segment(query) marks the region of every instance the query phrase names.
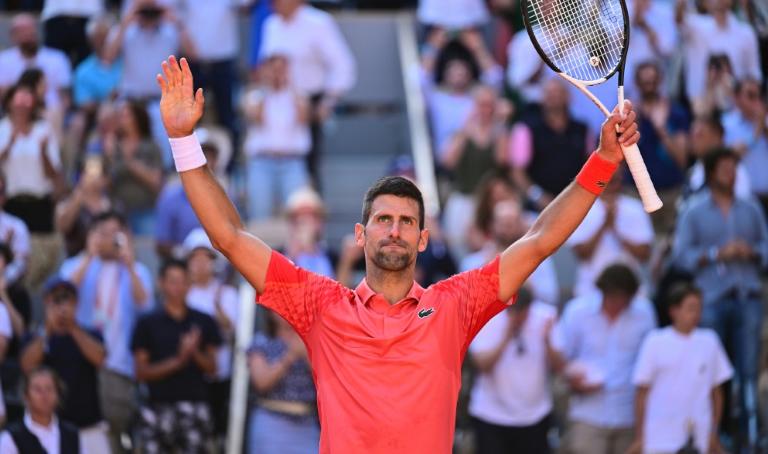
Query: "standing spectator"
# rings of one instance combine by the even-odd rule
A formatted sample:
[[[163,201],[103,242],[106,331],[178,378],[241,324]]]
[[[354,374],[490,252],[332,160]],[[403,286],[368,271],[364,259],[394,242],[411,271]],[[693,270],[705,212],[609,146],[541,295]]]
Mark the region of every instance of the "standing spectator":
[[[203,228],[197,228],[188,235],[184,242],[184,248],[187,253],[187,262],[190,284],[187,299],[188,306],[211,317],[216,323],[223,342],[216,355],[216,374],[207,378],[207,397],[213,420],[213,431],[218,443],[225,438],[228,425],[229,406],[232,369],[232,349],[235,339],[236,324],[239,316],[239,299],[237,289],[226,284],[215,275],[218,253],[213,247]]]
[[[251,414],[249,432],[249,454],[310,454],[318,452],[320,434],[316,411],[316,392],[311,369],[307,357],[306,346],[300,337],[286,321],[270,310],[266,309],[266,329],[264,333],[257,333],[249,350],[249,365],[251,381],[259,396],[257,403]]]
[[[97,331],[85,328],[78,324],[75,318],[78,300],[76,286],[70,282],[54,276],[46,285],[43,298],[45,309],[44,325],[29,338],[21,354],[21,364],[23,372],[30,373],[42,365],[49,367],[61,378],[67,390],[67,396],[62,400],[59,412],[60,417],[78,428],[83,452],[90,453],[110,453],[106,424],[102,418],[98,394],[97,369],[101,367],[105,358],[105,351],[101,336]]]
[[[577,296],[582,296],[595,291],[596,278],[609,266],[616,263],[623,263],[633,269],[636,274],[643,275],[644,267],[650,257],[654,234],[650,217],[644,210],[640,200],[621,194],[621,173],[617,172],[590,210],[582,223],[571,236],[568,241],[579,261],[573,294]]]
[[[476,454],[496,454],[509,451],[512,447],[520,453],[548,454],[550,450],[548,434],[550,424],[549,415],[553,408],[553,401],[550,389],[549,370],[556,358],[550,344],[550,332],[556,317],[556,307],[537,301],[532,301],[531,295],[523,289],[514,305],[492,319],[482,328],[469,347],[470,356],[479,373],[475,380],[472,390],[469,411],[474,420],[476,431]]]
[[[273,5],[275,13],[266,20],[263,33],[263,55],[286,54],[290,63],[290,80],[300,92],[309,97],[311,102],[310,121],[312,147],[308,156],[308,166],[310,174],[318,183],[319,155],[323,142],[321,125],[333,112],[341,96],[355,85],[356,72],[354,59],[334,19],[328,14],[306,4],[305,0],[276,0]]]
[[[502,87],[503,70],[495,61],[483,42],[482,36],[476,31],[470,30],[463,31],[456,40],[450,40],[445,29],[435,28],[430,34],[421,55],[421,76],[423,89],[429,113],[433,134],[433,148],[439,161],[455,133],[461,130],[469,118],[474,106],[473,89],[478,82],[496,88]]]
[[[264,85],[263,90],[256,89],[249,92],[244,99],[244,109],[248,124],[246,138],[243,146],[245,155],[248,159],[247,177],[248,203],[248,215],[251,220],[262,220],[272,217],[275,213],[275,199],[279,197],[281,209],[293,192],[309,185],[310,180],[306,164],[306,157],[312,147],[312,139],[309,125],[311,112],[308,98],[297,89],[290,79],[289,70],[291,63],[284,54],[276,53],[269,56],[263,64],[263,73]]]
[[[419,0],[419,5],[417,15],[419,22],[424,25],[433,26],[456,31],[471,28],[475,28],[486,24],[490,18],[486,2],[479,0]]]
[[[134,331],[131,346],[135,359],[137,380],[147,384],[149,392],[149,402],[140,409],[138,444],[142,452],[148,454],[172,452],[177,449],[185,453],[203,453],[207,451],[211,438],[212,420],[207,401],[205,377],[216,373],[216,351],[221,341],[216,324],[211,317],[188,307],[187,296],[189,281],[186,263],[172,260],[165,263],[160,269],[159,280],[164,301],[162,307],[143,317],[139,320]]]
[[[47,83],[47,89],[45,97],[45,105],[50,109],[59,109],[65,105],[68,98],[67,91],[71,82],[71,66],[67,57],[61,51],[42,46],[40,44],[38,33],[38,22],[34,16],[27,14],[17,14],[11,22],[11,39],[15,46],[0,52],[0,90],[4,91],[14,85],[25,70],[31,67],[37,67],[44,72]]]
[[[78,182],[71,194],[66,198],[57,204],[55,212],[55,220],[56,230],[63,236],[67,257],[77,256],[86,246],[86,240],[89,226],[96,216],[111,209],[112,203],[107,194],[108,180],[104,173],[103,159],[99,156],[92,155],[86,159]]]
[[[634,388],[632,382],[632,372],[643,338],[656,326],[653,306],[647,299],[636,296],[639,282],[631,269],[623,265],[612,265],[605,269],[597,279],[596,284],[600,291],[573,300],[568,303],[554,333],[553,344],[566,363],[565,374],[572,393],[569,403],[569,427],[563,442],[566,452],[570,454],[624,454],[633,441],[634,407]]]
[[[4,367],[7,358],[10,352],[11,343],[15,337],[22,335],[24,323],[9,297],[4,284],[0,288],[0,362]],[[8,413],[2,391],[0,389],[0,424],[5,424],[8,420]],[[3,256],[2,261],[6,260],[5,255],[11,252],[4,244],[0,244],[0,253]]]
[[[696,117],[691,125],[689,142],[689,154],[695,161],[689,170],[687,186],[685,193],[686,197],[701,190],[706,188],[703,161],[707,154],[719,148],[724,147],[724,136],[725,132],[722,124],[716,116],[712,115]],[[748,198],[752,195],[750,178],[743,162],[739,161],[737,165],[734,191],[737,196],[743,198]]]
[[[701,453],[722,453],[718,438],[718,430],[723,404],[723,397],[720,385],[732,377],[733,371],[716,333],[710,329],[697,328],[702,312],[701,291],[685,283],[672,290],[669,296],[669,310],[673,325],[649,333],[642,345],[635,369],[633,381],[637,387],[636,410],[636,440],[630,453],[676,452],[684,446],[689,435],[693,435],[696,446]]]
[[[169,55],[179,53],[192,57],[197,54],[184,24],[171,10],[159,4],[154,0],[136,0],[126,12],[118,25],[112,32],[107,40],[107,47],[105,51],[106,63],[114,62],[121,54],[123,58],[123,73],[119,91],[122,96],[133,99],[154,100],[159,97],[160,92],[155,80],[157,61],[161,61]]]
[[[119,112],[119,123],[115,136],[104,144],[103,154],[105,158],[106,172],[109,176],[110,194],[113,200],[120,201],[126,213],[133,232],[139,235],[147,235],[154,232],[154,213],[155,201],[162,187],[162,158],[160,149],[151,137],[150,118],[144,105],[136,100],[124,102]]]
[[[589,132],[587,125],[572,118],[569,110],[570,96],[565,82],[557,79],[549,79],[544,83],[540,111],[527,115],[524,120],[516,124],[511,132],[509,153],[513,169],[513,176],[518,187],[526,193],[528,198],[538,209],[542,209],[573,180],[590,152],[594,149],[594,139]]]
[[[481,250],[465,257],[461,264],[461,271],[466,271],[480,267],[488,263],[526,233],[530,227],[529,223],[525,221],[522,204],[518,198],[511,198],[497,203],[493,208],[491,223],[491,231],[492,237]],[[554,264],[550,258],[544,260],[530,276],[526,282],[529,290],[536,301],[549,304],[555,307],[559,304],[559,288]]]
[[[180,0],[179,13],[188,28],[195,31],[190,37],[196,51],[195,58],[190,59],[190,66],[198,86],[210,88],[213,94],[217,122],[227,128],[231,134],[236,134],[236,120],[233,105],[234,92],[237,87],[237,59],[239,55],[239,32],[238,9],[246,0]],[[236,139],[232,143],[239,143]]]
[[[74,68],[91,52],[86,34],[86,25],[90,19],[102,13],[104,9],[104,0],[45,0],[41,16],[43,23],[45,42],[46,46],[60,50],[68,57]]]
[[[15,86],[7,92],[4,104],[7,116],[0,121],[0,165],[6,176],[4,191],[7,198],[4,207],[7,212],[22,219],[31,233],[29,261],[27,268],[26,281],[28,288],[34,292],[57,265],[61,244],[54,231],[54,214],[55,200],[65,194],[66,190],[61,170],[60,151],[55,137],[48,122],[40,119],[40,101],[28,87]]]
[[[87,23],[86,32],[90,45],[93,50],[76,68],[73,85],[74,105],[88,113],[95,115],[99,104],[108,100],[116,95],[122,74],[122,63],[119,59],[109,60],[107,53],[107,38],[113,25],[113,21],[105,17],[94,17]]]
[[[685,206],[678,221],[673,252],[677,266],[693,275],[696,283],[702,290],[703,307],[702,325],[715,330],[728,350],[734,355],[735,381],[738,387],[741,415],[740,427],[750,447],[755,448],[758,436],[757,405],[757,380],[759,363],[760,337],[763,311],[761,273],[768,265],[768,229],[762,208],[752,199],[740,198],[734,194],[737,155],[729,149],[719,149],[707,155],[704,161],[706,179],[709,190],[690,200]]]
[[[724,115],[722,120],[725,133],[725,145],[733,148],[739,155],[748,173],[753,194],[758,197],[766,213],[768,213],[768,106],[765,99],[765,91],[761,82],[755,79],[745,79],[737,83],[735,94],[735,109]]]
[[[653,213],[652,218],[656,232],[666,233],[673,228],[675,212],[675,203],[681,192],[685,176],[684,171],[688,163],[687,148],[687,132],[690,122],[689,116],[683,107],[675,103],[662,93],[663,73],[660,64],[655,61],[640,62],[636,67],[635,81],[640,96],[637,105],[639,127],[641,132],[641,138],[638,144],[649,173],[664,205],[662,209]],[[631,178],[627,171],[625,181],[630,182]]]
[[[56,410],[60,403],[63,392],[63,385],[54,371],[48,368],[43,367],[30,372],[24,381],[23,391],[26,410],[23,421],[12,424],[0,436],[0,451],[4,454],[50,453],[73,454],[82,453],[80,439],[77,428],[65,421],[59,420],[56,416]]]
[[[688,98],[694,105],[705,93],[708,61],[712,55],[726,55],[737,80],[750,77],[761,81],[762,74],[756,34],[750,26],[740,20],[731,12],[733,0],[705,0],[707,13],[703,15],[686,12],[688,0],[676,0],[675,18],[682,35],[685,52],[685,84]]]
[[[155,227],[156,253],[163,259],[171,258],[175,255],[179,257],[178,251],[185,239],[191,232],[200,227],[199,221],[190,204],[180,180],[171,180],[166,183],[158,198],[155,213],[156,220]],[[201,145],[209,170],[215,175],[218,163],[219,150],[213,142],[205,142]]]
[[[128,433],[136,410],[136,386],[134,380],[134,365],[130,347],[130,337],[139,314],[152,306],[153,289],[150,274],[145,265],[136,262],[133,247],[124,218],[112,210],[101,214],[93,220],[88,236],[86,250],[79,255],[66,260],[61,266],[60,275],[74,283],[78,287],[79,301],[77,309],[77,322],[83,326],[96,328],[104,337],[107,354],[104,366],[99,373],[99,390],[103,416],[110,425],[110,441],[113,453],[124,452],[121,441],[121,436]]]
[[[294,193],[288,201],[286,208],[286,215],[288,222],[288,233],[284,252],[287,257],[299,266],[318,274],[332,278],[334,277],[334,257],[324,242],[324,233],[326,213],[324,204],[318,193],[308,187]]]
[[[449,226],[448,240],[454,257],[461,258],[468,252],[467,235],[472,223],[471,213],[475,212],[475,201],[474,192],[484,177],[496,169],[507,167],[508,134],[505,126],[506,112],[503,101],[499,100],[493,89],[483,86],[475,89],[473,109],[466,122],[446,146],[446,150],[441,155],[440,162],[444,168],[453,172],[452,190],[446,203],[444,223]]]

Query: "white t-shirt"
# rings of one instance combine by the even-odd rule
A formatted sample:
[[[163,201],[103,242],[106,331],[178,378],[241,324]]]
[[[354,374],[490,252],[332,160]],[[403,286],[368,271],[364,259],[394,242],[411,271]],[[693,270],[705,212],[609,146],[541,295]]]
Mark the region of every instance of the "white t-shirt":
[[[215,303],[215,297],[221,286],[220,303],[222,309],[231,322],[236,325],[238,320],[239,310],[239,300],[237,291],[231,286],[223,285],[218,281],[214,280],[206,287],[192,286],[187,295],[187,302],[189,307],[215,318],[216,314]],[[216,377],[220,379],[226,379],[231,376],[232,360],[232,347],[225,341],[218,350],[216,359],[217,365]]]
[[[257,156],[262,153],[283,153],[287,155],[303,155],[309,152],[311,145],[311,136],[308,124],[299,122],[296,95],[292,90],[286,89],[279,91],[268,91],[252,90],[246,95],[245,104],[257,104],[261,98],[262,105],[262,123],[248,126],[244,147],[245,154],[250,157]]]
[[[490,373],[482,373],[478,375],[472,389],[469,410],[470,415],[492,424],[507,426],[528,426],[538,423],[552,410],[552,398],[549,387],[547,355],[544,339],[546,325],[556,318],[556,309],[549,304],[533,302],[529,309],[528,316],[520,334],[521,351],[516,341],[509,342],[505,348],[494,368]],[[493,350],[504,340],[510,321],[509,309],[492,318],[481,330],[470,345],[469,352],[476,354]]]
[[[712,411],[711,390],[731,378],[733,371],[716,333],[709,329],[696,329],[687,336],[669,327],[650,332],[643,344],[634,370],[633,383],[637,386],[650,386],[645,411],[643,447],[645,453],[674,452],[681,448],[687,440],[689,423],[693,424],[695,443],[701,452],[706,452],[710,435]]]
[[[42,21],[58,16],[92,17],[103,12],[104,8],[104,0],[45,0],[41,16]]]
[[[70,62],[64,53],[56,49],[45,47],[40,47],[35,57],[28,61],[21,53],[17,47],[13,47],[0,52],[0,87],[5,88],[15,84],[25,70],[31,68],[38,68],[44,73],[47,85],[47,90],[45,96],[46,107],[57,108],[60,104],[59,90],[70,87],[72,76],[72,70]]]
[[[509,63],[506,71],[507,82],[523,96],[528,103],[537,103],[541,100],[543,84],[554,74],[543,62],[536,51],[527,32],[523,30],[516,33],[510,41],[507,50]],[[533,78],[538,74],[538,78]]]
[[[6,265],[5,274],[6,281],[10,284],[14,283],[22,277],[26,269],[26,264],[30,251],[30,236],[29,231],[25,223],[19,218],[2,211],[0,211],[0,241],[9,245],[13,253],[13,261]]]
[[[574,287],[574,295],[579,296],[596,291],[595,281],[601,272],[608,266],[615,263],[623,263],[634,269],[641,278],[643,274],[643,267],[629,252],[624,249],[613,231],[608,231],[600,238],[591,258],[585,261],[580,261],[577,271],[577,275]],[[650,245],[655,237],[650,217],[644,210],[639,200],[619,194],[614,228],[621,237],[627,241],[637,245],[644,244]],[[606,214],[605,204],[598,198],[581,224],[571,236],[567,242],[571,246],[582,244],[590,240],[603,225]]]
[[[263,32],[263,55],[268,56],[275,54],[287,55],[290,62],[290,81],[302,92],[310,95],[326,91],[342,93],[351,89],[356,79],[356,71],[354,58],[332,15],[307,5],[300,7],[288,21],[278,14],[272,14],[265,22]]]
[[[237,8],[243,4],[244,0],[180,0],[179,9],[188,30],[195,31],[189,35],[195,46],[199,59],[205,61],[211,61],[228,60],[236,58],[239,50],[239,31],[237,13]]]
[[[60,452],[60,432],[58,419],[54,417],[49,426],[43,426],[33,421],[29,414],[25,414],[23,421],[28,430],[37,438],[47,454],[65,454]],[[5,454],[19,454],[18,449],[8,431],[3,431],[0,437],[0,453]],[[81,439],[80,445],[79,454],[85,453],[84,445]]]
[[[417,15],[420,23],[438,26],[449,29],[460,29],[478,26],[486,23],[489,19],[489,14],[484,0],[420,0]]]
[[[51,194],[54,188],[52,182],[45,174],[43,161],[41,157],[41,145],[43,140],[47,140],[47,146],[45,152],[51,164],[57,169],[61,169],[61,161],[59,147],[47,121],[40,120],[34,124],[28,135],[17,137],[2,168],[7,180],[6,195],[10,197],[21,194],[26,194],[41,197]],[[7,117],[0,120],[0,149],[5,149],[12,137],[13,129],[10,121]]]

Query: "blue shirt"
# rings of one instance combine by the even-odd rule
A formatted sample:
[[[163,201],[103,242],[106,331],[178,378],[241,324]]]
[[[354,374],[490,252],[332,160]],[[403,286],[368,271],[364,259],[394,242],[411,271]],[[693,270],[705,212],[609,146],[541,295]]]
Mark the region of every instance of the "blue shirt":
[[[661,190],[674,188],[680,186],[685,180],[685,172],[674,159],[664,145],[652,122],[645,115],[640,115],[638,119],[639,131],[641,135],[638,145],[650,176],[656,188]],[[682,107],[672,104],[666,124],[666,129],[669,134],[674,134],[688,131],[690,120],[688,114]],[[627,170],[624,181],[631,182],[631,176]]]
[[[627,308],[611,323],[602,311],[602,293],[592,292],[567,303],[562,316],[553,333],[553,346],[572,364],[580,364],[589,370],[587,381],[603,384],[599,391],[585,395],[573,394],[570,399],[569,416],[572,420],[604,428],[628,428],[634,425],[634,396],[635,388],[632,382],[632,373],[644,338],[656,325],[654,309],[650,301],[641,297],[635,297]]]
[[[107,99],[117,89],[122,73],[122,63],[119,59],[108,66],[104,66],[99,58],[93,53],[77,66],[73,83],[74,99],[76,105],[81,106],[86,103],[101,102]]]
[[[193,230],[201,226],[197,217],[193,210],[184,190],[180,182],[171,182],[161,192],[156,207],[156,240],[158,243],[174,245],[182,244],[187,235]]]
[[[724,142],[729,146],[746,146],[746,151],[741,162],[743,163],[749,177],[753,193],[761,195],[768,195],[768,137],[764,134],[755,138],[755,125],[744,117],[739,110],[733,110],[723,116],[723,125],[725,132]]]
[[[79,299],[76,316],[79,324],[97,329],[104,337],[107,353],[104,368],[129,377],[134,377],[133,355],[130,348],[131,336],[138,316],[153,306],[152,297],[153,293],[152,278],[147,268],[141,263],[135,262],[135,271],[142,283],[148,299],[141,307],[134,300],[131,289],[131,280],[128,268],[120,262],[106,262],[94,257],[88,267],[79,288]],[[69,280],[85,258],[82,254],[64,261],[60,269],[60,275]],[[113,290],[105,293],[112,296],[108,298],[102,297],[104,283],[111,284]],[[117,270],[110,278],[107,269]]]
[[[693,274],[697,285],[702,289],[704,305],[715,303],[727,293],[735,290],[743,297],[761,292],[760,270],[768,265],[768,229],[761,207],[752,199],[736,198],[726,216],[714,202],[709,189],[704,192],[693,196],[685,205],[679,217],[673,248],[673,260],[678,267]],[[736,239],[743,240],[759,254],[759,261],[714,262],[710,259],[720,247]],[[700,265],[702,257],[706,259],[704,265]]]

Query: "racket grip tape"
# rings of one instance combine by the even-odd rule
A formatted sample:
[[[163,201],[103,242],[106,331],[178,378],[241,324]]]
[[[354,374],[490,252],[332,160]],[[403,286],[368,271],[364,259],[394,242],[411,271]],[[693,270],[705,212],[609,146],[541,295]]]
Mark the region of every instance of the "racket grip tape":
[[[643,160],[638,146],[635,144],[628,147],[622,147],[626,161],[639,193],[645,211],[649,213],[655,212],[661,208],[663,204],[656,191]]]

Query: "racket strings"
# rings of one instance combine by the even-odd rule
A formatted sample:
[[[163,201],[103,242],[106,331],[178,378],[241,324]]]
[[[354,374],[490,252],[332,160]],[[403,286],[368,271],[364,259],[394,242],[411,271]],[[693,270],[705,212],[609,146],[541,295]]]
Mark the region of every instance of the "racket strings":
[[[624,19],[623,12],[618,0],[531,0],[528,4],[529,23],[536,39],[546,56],[563,72],[582,81],[596,81],[605,78],[621,61],[624,43]]]

